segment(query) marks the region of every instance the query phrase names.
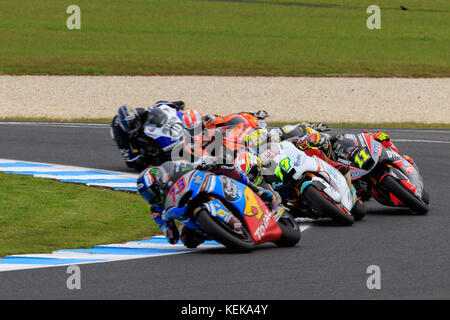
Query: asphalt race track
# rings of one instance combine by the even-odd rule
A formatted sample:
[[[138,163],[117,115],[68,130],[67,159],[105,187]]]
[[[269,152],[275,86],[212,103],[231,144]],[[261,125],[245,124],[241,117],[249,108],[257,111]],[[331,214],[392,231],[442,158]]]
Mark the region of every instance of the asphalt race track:
[[[364,220],[349,227],[338,227],[329,223],[316,223],[303,233],[301,243],[295,248],[278,248],[269,244],[248,254],[233,254],[224,249],[215,249],[194,253],[115,262],[81,265],[81,290],[67,290],[67,267],[58,267],[4,272],[0,273],[0,299],[97,299],[326,299],[450,299],[450,213],[448,207],[450,192],[450,130],[417,130],[387,129],[400,151],[413,157],[418,165],[430,196],[430,210],[427,216],[417,216],[407,210],[384,207],[372,201],[367,202],[369,213]],[[105,125],[70,124],[66,125],[40,124],[12,124],[0,123],[0,158],[54,163],[110,170],[127,171]],[[381,270],[381,290],[369,290],[366,285],[367,267],[377,265]],[[348,132],[361,130],[344,129]]]

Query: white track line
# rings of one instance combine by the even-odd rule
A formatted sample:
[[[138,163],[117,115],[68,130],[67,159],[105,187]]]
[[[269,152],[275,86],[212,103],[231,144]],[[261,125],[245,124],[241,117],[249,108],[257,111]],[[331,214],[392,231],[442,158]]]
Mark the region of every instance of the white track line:
[[[449,144],[450,142],[450,141],[431,140],[420,140],[402,139],[394,139],[391,141],[398,142],[417,142],[434,143],[440,143]]]
[[[33,126],[58,127],[80,128],[87,128],[85,127],[93,128],[101,128],[101,129],[110,127],[110,124],[102,123],[77,123],[63,122],[59,123],[47,122],[1,122],[0,120],[0,125],[12,125]]]

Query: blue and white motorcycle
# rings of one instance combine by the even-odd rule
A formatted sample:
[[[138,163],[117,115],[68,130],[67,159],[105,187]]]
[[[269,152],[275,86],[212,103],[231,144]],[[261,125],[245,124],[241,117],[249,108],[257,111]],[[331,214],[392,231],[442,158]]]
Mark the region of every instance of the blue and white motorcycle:
[[[171,160],[171,152],[174,147],[183,142],[183,138],[185,134],[185,130],[182,122],[183,112],[167,104],[161,103],[149,108],[149,114],[145,122],[141,131],[142,133],[136,138],[139,149],[139,151],[146,165],[159,165],[166,161]]]

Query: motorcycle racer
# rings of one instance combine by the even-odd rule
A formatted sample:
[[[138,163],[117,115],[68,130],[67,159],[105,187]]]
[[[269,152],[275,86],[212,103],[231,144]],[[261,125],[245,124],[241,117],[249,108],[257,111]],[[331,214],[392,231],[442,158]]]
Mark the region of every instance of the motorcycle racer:
[[[406,155],[400,153],[398,149],[393,143],[390,138],[388,134],[382,131],[372,132],[364,129],[363,133],[367,133],[374,139],[382,144],[386,148],[390,148],[396,152],[400,155],[412,165],[415,164],[413,160],[410,156]],[[334,135],[329,138],[332,146],[332,150],[331,157],[336,161],[344,161],[342,160],[349,156],[342,150],[342,146],[339,142],[343,140],[345,136],[341,133],[337,133],[339,134]]]
[[[207,239],[201,234],[188,226],[192,222],[190,218],[186,216],[180,216],[177,220],[184,225],[180,234],[174,220],[166,217],[164,203],[170,188],[181,176],[194,169],[202,170],[211,172],[217,175],[223,175],[246,185],[252,189],[268,206],[277,212],[283,209],[270,192],[251,183],[245,175],[239,172],[232,166],[218,165],[213,157],[204,157],[199,164],[194,164],[181,161],[174,162],[170,161],[164,163],[160,166],[152,166],[143,171],[138,178],[137,183],[139,192],[144,199],[149,203],[152,217],[163,233],[171,244],[176,244],[180,238],[187,248],[194,248]]]
[[[151,107],[147,108],[135,108],[129,105],[124,105],[119,108],[117,113],[112,120],[111,125],[111,136],[115,141],[121,153],[123,159],[129,168],[143,169],[145,165],[136,142],[138,137],[141,133],[143,126],[146,121],[153,120],[157,122],[162,120],[164,115],[158,108],[162,106],[168,106],[177,110],[177,112],[184,109],[184,101],[178,101],[171,102],[165,101],[159,101]]]
[[[303,122],[296,125],[286,125],[280,128],[274,128],[270,130],[268,134],[270,138],[271,142],[280,142],[284,140],[295,138],[301,138],[313,133],[324,132],[328,130],[328,126],[323,123],[316,124],[312,124],[307,122]]]
[[[184,140],[184,144],[185,150],[190,158],[193,156],[196,158],[207,155],[221,156],[224,163],[233,163],[236,153],[244,147],[243,140],[250,131],[261,126],[266,126],[263,120],[267,115],[266,111],[261,110],[254,112],[244,112],[222,116],[209,114],[204,116],[197,110],[188,110],[183,117],[183,125],[190,135],[185,135]]]

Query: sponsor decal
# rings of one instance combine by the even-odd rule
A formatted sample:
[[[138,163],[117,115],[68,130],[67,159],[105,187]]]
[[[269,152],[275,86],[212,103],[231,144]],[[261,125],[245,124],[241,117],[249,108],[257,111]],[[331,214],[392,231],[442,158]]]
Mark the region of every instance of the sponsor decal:
[[[353,179],[357,178],[361,176],[361,174],[359,170],[355,171],[357,170],[352,170],[351,169],[350,174],[351,179]]]
[[[183,126],[182,125],[179,121],[178,117],[175,116],[168,119],[167,123],[163,126],[162,130],[161,130],[163,134],[167,136],[176,137],[180,136],[183,130]]]
[[[269,226],[271,217],[271,213],[268,213],[266,212],[261,221],[261,225],[258,227],[254,233],[254,235],[259,239],[257,240],[261,240]]]
[[[339,164],[340,163],[350,166],[352,164],[351,161],[340,158],[338,160]]]
[[[201,174],[196,174],[193,180],[196,185],[199,185],[201,183],[202,179],[202,178]]]
[[[362,148],[366,148],[367,146],[365,139],[363,134],[361,134],[357,136],[360,143],[362,147]]]
[[[216,216],[217,215],[223,218],[228,214],[225,210],[221,209],[220,209],[216,212]]]
[[[245,213],[246,216],[256,216],[260,214],[262,212],[255,206],[251,206],[250,210],[246,212]]]
[[[220,178],[223,184],[223,192],[226,199],[227,200],[233,202],[237,200],[239,194],[237,185],[230,179],[227,178],[222,176]]]
[[[271,185],[274,190],[276,190],[282,187],[284,184],[283,182],[272,182]]]
[[[390,150],[386,150],[386,153],[389,158],[394,158],[396,157],[396,153]]]
[[[257,200],[255,195],[251,189],[247,187],[244,191],[245,198],[246,202],[244,212],[245,215],[251,217],[256,217],[258,220],[262,218],[263,213],[262,208],[261,210],[260,205]]]
[[[293,166],[295,167],[299,166],[301,162],[301,158],[303,158],[299,155],[297,155],[294,161]]]
[[[373,154],[379,155],[380,151],[381,153],[381,148],[379,148],[380,143],[379,145],[379,143],[374,143],[373,148]]]

